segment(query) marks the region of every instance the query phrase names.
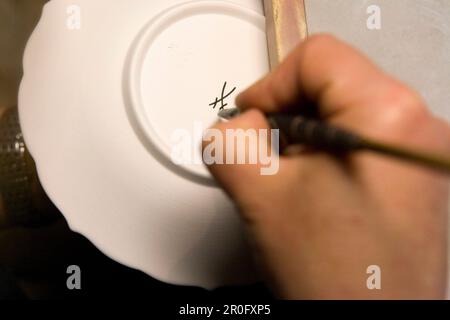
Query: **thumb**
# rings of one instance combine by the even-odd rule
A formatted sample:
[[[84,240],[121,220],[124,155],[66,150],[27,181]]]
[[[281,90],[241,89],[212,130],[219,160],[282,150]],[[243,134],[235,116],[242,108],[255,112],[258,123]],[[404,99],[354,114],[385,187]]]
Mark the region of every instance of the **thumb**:
[[[277,151],[278,138],[271,129],[265,117],[261,111],[255,109],[251,109],[240,116],[227,122],[220,122],[211,128],[206,130],[203,139],[203,156],[205,163],[214,177],[231,197],[240,207],[248,205],[259,196],[259,190],[268,188],[278,169],[279,163],[274,163],[279,161]]]

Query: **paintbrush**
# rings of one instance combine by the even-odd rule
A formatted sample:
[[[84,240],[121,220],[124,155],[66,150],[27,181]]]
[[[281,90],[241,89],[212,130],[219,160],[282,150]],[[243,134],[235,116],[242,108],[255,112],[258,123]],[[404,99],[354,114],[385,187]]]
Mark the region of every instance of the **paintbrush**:
[[[426,152],[369,139],[341,128],[335,127],[316,119],[306,118],[302,116],[282,113],[266,114],[272,128],[280,130],[280,141],[282,145],[294,145],[299,144],[335,154],[342,154],[357,151],[371,151],[410,161],[450,173],[450,158],[443,155]],[[264,0],[264,6],[266,18],[267,40],[271,70],[275,68],[289,53],[295,47],[308,36],[308,32],[304,0],[289,1],[283,0]],[[238,108],[219,111],[219,117],[223,119],[230,119],[240,114]]]
[[[302,145],[337,155],[341,155],[357,151],[370,151],[398,158],[450,173],[450,157],[442,155],[386,143],[363,137],[350,131],[327,124],[319,120],[315,120],[298,115],[286,113],[272,113],[266,115],[269,123],[273,129],[279,129],[280,135],[280,143],[283,148],[289,145]],[[219,112],[219,118],[229,120],[239,115],[240,113],[239,109],[225,109]]]

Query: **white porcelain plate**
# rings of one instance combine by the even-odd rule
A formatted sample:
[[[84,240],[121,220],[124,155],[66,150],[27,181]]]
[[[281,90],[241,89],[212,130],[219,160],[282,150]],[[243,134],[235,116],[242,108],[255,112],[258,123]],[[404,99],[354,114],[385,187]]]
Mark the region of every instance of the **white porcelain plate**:
[[[254,81],[256,76],[261,76],[263,71],[267,71],[267,59],[264,35],[265,29],[264,18],[259,14],[222,1],[198,1],[172,7],[149,23],[138,37],[131,51],[124,79],[125,89],[124,95],[127,99],[131,121],[136,122],[138,134],[149,148],[163,157],[163,163],[170,163],[171,155],[177,130],[183,130],[187,133],[196,134],[194,145],[200,147],[202,130],[194,130],[198,128],[209,127],[217,118],[217,111],[222,107],[222,100],[216,104],[216,97],[222,99],[222,88],[225,96],[238,88],[242,88]],[[191,155],[184,166],[172,166],[174,170],[207,181],[211,177],[201,161],[193,165],[189,164],[195,155]],[[223,103],[232,104],[234,95],[232,93]]]
[[[54,0],[45,6],[43,17],[28,43],[24,61],[24,75],[20,92],[20,115],[25,138],[29,148],[36,161],[40,178],[46,191],[67,219],[71,228],[85,235],[97,246],[114,259],[170,283],[210,287],[251,282],[255,280],[251,259],[235,209],[222,191],[217,187],[202,164],[175,165],[171,160],[171,148],[176,130],[192,133],[192,156],[198,156],[202,130],[213,123],[222,104],[221,97],[232,93],[222,102],[232,108],[235,95],[268,71],[264,18],[260,1],[183,1],[95,0],[76,1]],[[74,19],[74,11],[81,18],[79,28],[70,28],[66,18]]]

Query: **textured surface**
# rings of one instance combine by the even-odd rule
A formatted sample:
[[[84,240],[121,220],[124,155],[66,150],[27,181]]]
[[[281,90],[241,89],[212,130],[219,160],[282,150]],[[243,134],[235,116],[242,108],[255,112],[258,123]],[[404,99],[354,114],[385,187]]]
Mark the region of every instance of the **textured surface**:
[[[28,221],[31,216],[29,214],[31,210],[32,202],[32,191],[31,186],[34,169],[27,153],[19,125],[17,110],[14,108],[7,111],[0,120],[0,191],[8,216],[16,223],[27,223],[33,221]]]

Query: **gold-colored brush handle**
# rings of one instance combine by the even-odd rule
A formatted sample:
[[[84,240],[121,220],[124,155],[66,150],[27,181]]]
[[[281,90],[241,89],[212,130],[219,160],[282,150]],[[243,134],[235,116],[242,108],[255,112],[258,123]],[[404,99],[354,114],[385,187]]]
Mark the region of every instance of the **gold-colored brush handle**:
[[[450,174],[450,157],[445,155],[423,151],[415,150],[404,147],[397,146],[371,140],[363,140],[365,145],[365,149],[380,153],[424,165],[437,170],[443,171]]]
[[[266,20],[266,29],[270,63],[271,70],[273,69],[301,42],[307,37],[308,33],[304,0],[264,0],[264,5]]]

